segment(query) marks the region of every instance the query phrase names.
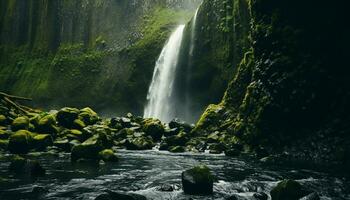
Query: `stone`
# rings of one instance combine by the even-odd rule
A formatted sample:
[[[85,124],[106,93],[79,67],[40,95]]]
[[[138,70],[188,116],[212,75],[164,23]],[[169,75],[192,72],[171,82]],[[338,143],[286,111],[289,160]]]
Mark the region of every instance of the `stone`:
[[[185,148],[182,146],[173,146],[169,148],[169,152],[174,153],[180,153],[185,152]]]
[[[28,130],[29,128],[29,118],[25,116],[21,116],[23,117],[17,117],[12,123],[11,128],[13,131],[24,130]]]
[[[0,130],[0,139],[8,139],[9,137],[12,133],[11,131],[7,130]]]
[[[8,121],[6,117],[4,115],[0,115],[0,126],[7,125]]]
[[[53,145],[66,152],[70,152],[71,151],[71,147],[68,139],[59,139],[55,141],[54,141]]]
[[[82,109],[81,109],[79,114],[78,117],[81,120],[87,125],[92,125],[96,123],[100,120],[96,112],[91,109],[92,108],[87,107]]]
[[[207,166],[201,165],[185,171],[183,172],[182,173],[182,181],[183,189],[186,194],[195,195],[208,195],[213,193],[213,180],[214,180],[213,176],[210,171],[210,170]]]
[[[150,119],[145,119],[142,124],[143,124],[143,130],[146,134],[147,135],[151,136],[154,139],[152,140],[158,141],[161,139],[164,134],[165,130],[163,125],[160,120],[154,119],[148,118]]]
[[[57,132],[57,128],[56,125],[57,123],[54,115],[51,115],[49,114],[39,119],[36,126],[39,133],[54,134],[58,133]]]
[[[287,179],[288,180],[284,180],[278,183],[277,186],[272,189],[270,193],[272,200],[298,200],[307,194],[303,189],[301,185],[297,182],[293,180]]]
[[[25,166],[27,162],[28,161],[24,158],[20,156],[16,155],[15,156],[11,158],[11,161],[9,166],[9,170],[15,172],[20,173],[18,172],[23,172],[25,168]]]
[[[81,130],[86,127],[86,124],[80,119],[75,119],[73,122],[72,128],[74,129]]]
[[[53,144],[53,140],[51,135],[47,134],[38,134],[33,137],[33,145],[35,149],[40,150],[45,150],[46,148],[46,147],[54,145]]]
[[[105,162],[116,162],[118,161],[118,157],[117,157],[112,149],[105,149],[106,150],[102,150],[100,153],[99,151],[99,155],[100,159],[104,161]]]
[[[57,121],[59,125],[64,127],[67,128],[72,128],[75,120],[77,119],[80,112],[78,109],[74,108],[64,107],[66,108],[63,108],[57,112],[56,117]]]
[[[6,140],[0,139],[0,149],[5,150],[5,151],[9,149],[8,148],[9,140]]]
[[[129,150],[145,150],[152,149],[154,146],[154,142],[153,144],[152,138],[148,137],[140,137],[136,138],[131,138],[126,140],[125,147]]]
[[[24,130],[19,130],[14,134],[10,136],[9,141],[8,150],[12,153],[23,154],[27,153],[30,149],[33,138],[32,137],[31,132]]]

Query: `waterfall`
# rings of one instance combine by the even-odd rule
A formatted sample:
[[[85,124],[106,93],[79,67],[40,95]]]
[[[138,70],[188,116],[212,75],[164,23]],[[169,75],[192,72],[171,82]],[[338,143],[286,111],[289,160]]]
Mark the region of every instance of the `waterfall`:
[[[150,117],[159,119],[165,122],[168,122],[174,118],[175,118],[175,111],[172,105],[172,100],[171,98],[176,68],[177,66],[179,53],[185,25],[180,25],[172,34],[168,41],[164,47],[156,63],[155,68],[153,74],[151,85],[150,85],[147,97],[147,104],[144,111],[144,117],[148,118]]]

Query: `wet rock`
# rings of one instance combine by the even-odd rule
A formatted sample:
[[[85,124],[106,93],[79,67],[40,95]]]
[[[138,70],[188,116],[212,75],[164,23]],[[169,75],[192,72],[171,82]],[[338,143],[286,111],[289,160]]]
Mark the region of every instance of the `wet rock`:
[[[253,194],[254,199],[257,200],[268,200],[268,195],[266,193],[260,192],[258,193]]]
[[[288,180],[284,180],[278,183],[277,186],[272,189],[270,193],[272,200],[297,200],[301,198],[306,195],[308,194],[305,191],[299,183],[293,180],[287,179]]]
[[[56,119],[54,115],[47,115],[43,117],[37,122],[36,128],[37,127],[38,132],[42,133],[51,134],[56,134],[58,131],[56,125],[57,124]]]
[[[182,146],[173,146],[169,148],[169,152],[174,153],[180,153],[185,152],[185,148]]]
[[[217,144],[211,144],[209,147],[209,153],[214,154],[220,154],[225,150],[225,146],[224,145],[220,143],[215,143]]]
[[[137,138],[133,138],[127,139],[125,143],[125,147],[129,150],[144,150],[151,149],[155,146],[154,145],[152,138],[146,137],[141,137]]]
[[[169,184],[165,184],[161,186],[160,187],[158,190],[164,192],[171,192],[175,190],[174,186]]]
[[[95,200],[147,200],[147,198],[141,195],[137,194],[129,193],[117,192],[107,191],[106,193],[102,194],[95,198]]]
[[[181,131],[180,133],[174,136],[171,136],[164,139],[164,143],[165,142],[170,146],[185,146],[185,145],[189,140],[188,134],[185,132]]]
[[[300,199],[301,200],[320,200],[320,198],[318,194],[316,193],[312,193]]]
[[[53,140],[51,135],[47,134],[38,134],[33,137],[33,144],[35,149],[40,150],[45,150],[46,148],[47,147],[53,145]]]
[[[231,157],[236,157],[240,155],[240,151],[239,151],[235,149],[229,149],[224,152],[226,156]]]
[[[71,147],[69,143],[69,140],[67,139],[59,139],[55,141],[54,141],[53,145],[66,152],[70,152],[71,151]]]
[[[220,136],[220,135],[219,131],[215,131],[215,132],[208,135],[207,138],[207,142],[210,143],[214,143],[219,142]]]
[[[187,170],[182,173],[182,181],[183,189],[186,194],[197,195],[205,195],[212,194],[213,192],[213,176],[210,171],[210,170],[207,166],[201,165],[202,166],[197,166],[191,169]]]
[[[9,170],[13,172],[20,173],[28,173],[29,175],[34,177],[43,176],[45,175],[46,171],[40,164],[38,161],[32,160],[28,160],[20,156],[14,156],[11,160],[11,162],[9,166]]]
[[[143,122],[143,130],[146,134],[147,135],[151,136],[155,141],[159,141],[164,134],[165,130],[163,125],[160,120],[154,119],[145,119]]]
[[[165,142],[161,142],[159,148],[160,151],[165,151],[169,149],[169,145]]]
[[[98,134],[100,135],[95,135],[84,142],[80,144],[73,146],[71,154],[71,160],[74,162],[80,159],[94,160],[98,160],[99,158],[99,152],[103,150],[111,147],[110,142],[105,134]]]
[[[31,132],[24,130],[19,130],[14,134],[10,136],[9,141],[8,149],[11,153],[15,153],[22,154],[26,153],[30,150],[30,146],[33,139],[31,135]]]
[[[164,134],[165,138],[166,137],[177,135],[180,131],[181,130],[177,128],[173,128],[171,129],[165,129]]]
[[[0,130],[0,139],[8,139],[12,133],[11,131],[7,130]]]
[[[116,162],[118,161],[118,157],[117,157],[112,149],[106,149],[104,150],[100,152],[99,151],[99,155],[100,159],[104,161],[105,162]]]
[[[78,109],[74,108],[73,108],[65,107],[67,108],[63,108],[57,112],[56,117],[58,124],[66,128],[72,128],[75,120],[77,119],[80,111]]]
[[[28,130],[29,128],[29,118],[25,116],[21,116],[23,117],[18,117],[13,121],[11,125],[11,129],[14,131],[23,130]]]
[[[0,149],[5,150],[5,151],[9,149],[8,148],[9,141],[7,140],[0,139]]]
[[[79,114],[78,117],[80,119],[84,122],[84,124],[88,125],[92,125],[96,123],[100,120],[96,112],[91,109],[92,108],[87,107],[82,109],[81,109]]]
[[[0,115],[0,126],[7,125],[8,121],[6,117],[4,115]]]
[[[120,123],[123,128],[128,128],[132,127],[132,124],[131,119],[125,117],[121,117],[123,118],[120,118]]]
[[[73,122],[72,128],[74,129],[81,130],[86,127],[86,124],[80,119],[75,119]]]
[[[173,129],[177,128],[175,129],[181,130],[187,132],[192,132],[190,131],[194,128],[191,125],[184,122],[176,118],[177,119],[173,119],[169,124],[169,128]]]

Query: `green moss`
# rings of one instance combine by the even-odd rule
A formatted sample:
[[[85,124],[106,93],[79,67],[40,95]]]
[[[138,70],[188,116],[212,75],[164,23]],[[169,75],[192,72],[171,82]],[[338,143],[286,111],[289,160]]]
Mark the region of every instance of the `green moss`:
[[[99,151],[99,155],[100,159],[106,162],[116,162],[118,161],[118,157],[117,157],[112,149],[106,149],[104,150],[100,152]]]
[[[15,119],[12,123],[11,128],[13,131],[22,130],[28,130],[29,126],[29,118],[25,116],[21,117],[19,117]]]

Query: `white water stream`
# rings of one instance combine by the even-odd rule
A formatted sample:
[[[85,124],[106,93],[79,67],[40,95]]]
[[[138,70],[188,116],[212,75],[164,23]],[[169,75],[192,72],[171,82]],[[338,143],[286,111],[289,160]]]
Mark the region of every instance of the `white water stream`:
[[[153,74],[151,85],[150,85],[147,97],[147,104],[144,111],[144,118],[155,118],[159,119],[164,122],[168,122],[175,118],[175,112],[171,97],[172,93],[175,76],[175,73],[178,61],[179,53],[181,47],[181,43],[183,36],[185,25],[180,25],[172,34],[168,41],[164,47],[156,63],[155,68]]]

